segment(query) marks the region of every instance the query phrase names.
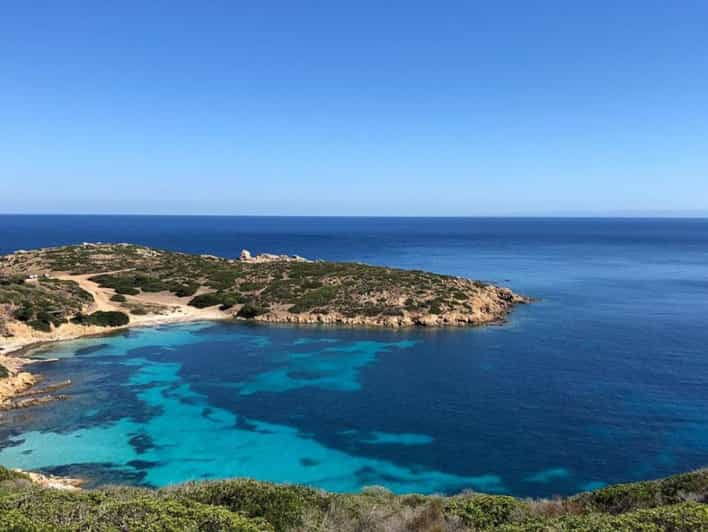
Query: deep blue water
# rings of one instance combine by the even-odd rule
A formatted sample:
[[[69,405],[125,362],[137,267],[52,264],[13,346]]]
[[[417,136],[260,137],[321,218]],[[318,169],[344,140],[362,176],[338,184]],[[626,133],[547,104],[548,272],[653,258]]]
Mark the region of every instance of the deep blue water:
[[[50,381],[72,378],[71,400],[7,415],[0,427],[0,464],[90,476],[96,483],[119,482],[159,485],[191,479],[242,475],[271,480],[301,482],[345,492],[378,483],[400,492],[454,492],[466,488],[523,495],[565,494],[609,483],[656,477],[708,465],[708,220],[244,218],[236,217],[110,217],[0,216],[0,252],[86,241],[128,241],[172,249],[236,257],[242,248],[337,260],[355,260],[469,276],[501,283],[540,300],[515,312],[507,325],[479,329],[391,331],[205,323],[131,331],[125,334],[52,346],[37,355],[62,359],[38,366]]]

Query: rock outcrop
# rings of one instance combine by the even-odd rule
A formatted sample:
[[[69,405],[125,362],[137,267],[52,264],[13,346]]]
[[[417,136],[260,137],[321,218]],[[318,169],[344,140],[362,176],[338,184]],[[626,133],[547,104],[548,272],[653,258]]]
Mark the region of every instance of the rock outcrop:
[[[242,262],[258,263],[279,262],[312,262],[312,261],[298,255],[292,255],[264,253],[253,256],[249,250],[243,249],[240,254],[239,260]]]

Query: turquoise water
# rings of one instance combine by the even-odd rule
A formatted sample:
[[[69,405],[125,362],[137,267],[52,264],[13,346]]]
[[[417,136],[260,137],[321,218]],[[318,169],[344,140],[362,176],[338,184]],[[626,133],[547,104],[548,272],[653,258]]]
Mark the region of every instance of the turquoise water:
[[[185,480],[239,476],[304,483],[338,491],[352,491],[378,483],[399,492],[455,492],[466,489],[531,496],[566,494],[613,483],[652,478],[708,466],[708,220],[334,219],[147,217],[0,217],[0,251],[77,241],[132,241],[179,250],[233,256],[242,248],[425,269],[498,282],[539,299],[535,304],[518,308],[504,326],[458,330],[376,330],[205,323],[149,329],[52,346],[36,356],[60,359],[36,366],[50,383],[71,377],[70,400],[6,414],[0,424],[0,464],[87,477],[95,484],[122,483],[159,486]]]
[[[237,327],[202,323],[154,329],[138,329],[123,335],[64,344],[61,348],[63,371],[70,375],[68,361],[73,357],[79,358],[78,373],[85,380],[79,387],[92,408],[71,411],[73,430],[30,430],[9,438],[0,453],[0,463],[27,469],[61,470],[64,464],[80,465],[107,464],[117,479],[122,473],[151,486],[162,486],[188,480],[242,476],[267,480],[305,483],[336,491],[356,491],[364,485],[382,485],[399,492],[418,491],[423,485],[427,491],[445,491],[454,486],[493,492],[506,491],[497,475],[461,476],[425,468],[410,468],[387,460],[356,455],[321,444],[315,437],[292,426],[249,418],[234,410],[215,406],[182,375],[183,365],[163,359],[178,350],[189,356],[199,357],[200,343],[206,339],[212,346],[221,344],[222,354],[234,356],[230,363],[237,364],[271,346],[271,338]],[[354,392],[361,390],[359,371],[393,350],[405,350],[415,345],[416,340],[384,341],[299,337],[269,359],[279,368],[256,373],[250,378],[237,382],[227,379],[215,383],[213,374],[206,385],[220,387],[234,397],[263,393],[280,393],[312,386],[327,391]],[[144,418],[122,416],[115,404],[92,398],[91,385],[103,373],[124,375],[124,379],[103,388],[124,387],[136,403],[133,408],[150,414]],[[366,445],[405,446],[431,446],[434,440],[426,434],[369,432],[348,428],[338,431],[343,437]],[[103,367],[97,376],[81,373],[86,366]],[[108,371],[114,365],[124,366],[125,372]],[[56,356],[54,349],[46,354]]]

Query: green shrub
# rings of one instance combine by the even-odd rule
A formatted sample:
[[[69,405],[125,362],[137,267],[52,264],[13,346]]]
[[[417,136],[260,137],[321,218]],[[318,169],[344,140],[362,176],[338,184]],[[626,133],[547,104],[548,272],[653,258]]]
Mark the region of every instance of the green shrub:
[[[127,298],[123,295],[118,293],[111,296],[110,300],[116,302],[123,303],[127,301]]]
[[[264,532],[273,530],[266,522],[250,519],[221,507],[212,507],[199,503],[149,497],[144,497],[126,501],[113,501],[102,504],[86,518],[82,525],[82,530],[103,531],[121,530],[162,531],[182,531],[186,530],[205,531]]]
[[[250,292],[258,290],[264,287],[264,285],[259,283],[247,281],[245,281],[240,283],[239,288],[241,290],[246,292]]]
[[[13,276],[0,276],[0,286],[20,285],[25,283],[25,278],[19,275],[15,275]]]
[[[30,320],[34,317],[34,310],[31,306],[27,305],[23,305],[15,310],[13,314],[14,318],[20,321],[26,322]]]
[[[497,527],[523,515],[525,508],[524,504],[517,499],[507,496],[501,496],[477,494],[470,496],[463,496],[450,499],[445,508],[445,512],[460,517],[465,525],[478,529]]]
[[[27,474],[12,470],[3,466],[0,466],[0,481],[15,480],[20,479],[25,480],[29,480],[29,476]]]
[[[90,280],[97,283],[101,287],[114,289],[118,294],[136,295],[139,293],[138,288],[146,292],[159,292],[167,289],[166,284],[158,278],[151,275],[141,274],[127,275],[123,274],[113,275],[103,274],[91,277]]]
[[[416,495],[398,496],[383,488],[369,488],[358,494],[332,494],[302,486],[262,482],[249,479],[197,482],[156,490],[144,488],[118,487],[76,492],[42,488],[30,483],[28,477],[0,466],[0,530],[21,532],[50,531],[116,532],[121,531],[209,531],[264,532],[384,530],[438,531],[451,530],[518,532],[615,532],[708,531],[708,506],[704,502],[708,495],[705,470],[662,480],[615,486],[565,499],[549,501],[523,501],[507,496],[476,494],[448,497]],[[614,511],[621,507],[627,510],[615,514],[592,508],[594,504],[606,506]],[[660,504],[664,500],[680,500],[678,503]]]
[[[442,307],[443,303],[442,299],[436,298],[429,303],[429,312],[432,314],[440,314],[444,311]]]
[[[313,489],[301,486],[272,484],[248,479],[234,479],[230,480],[203,482],[183,485],[175,488],[176,493],[184,497],[206,504],[226,507],[232,511],[242,513],[250,517],[262,518],[269,522],[278,532],[294,528],[301,523],[302,516],[306,511],[322,509],[327,503],[326,497]]]
[[[117,294],[128,295],[136,295],[141,294],[139,290],[135,288],[127,286],[119,286],[114,288],[114,289]]]
[[[162,497],[155,491],[133,489],[101,490],[86,492],[75,492],[19,486],[13,489],[0,490],[0,530],[35,531],[90,531],[95,532],[134,531],[195,531],[273,532],[273,528],[263,520],[250,518],[222,507],[215,507],[184,498]]]
[[[255,305],[251,304],[245,304],[239,310],[236,315],[236,316],[241,318],[250,319],[254,318],[259,315],[265,313],[265,310]]]
[[[221,303],[219,309],[223,311],[227,310],[237,304],[239,299],[236,295],[232,294],[225,294],[221,299]]]
[[[200,285],[196,283],[191,283],[189,284],[177,286],[174,290],[175,295],[178,297],[188,297],[194,295],[198,289]]]
[[[0,513],[0,529],[4,532],[52,532],[57,529],[30,519],[25,516],[18,510],[10,510]]]
[[[35,319],[27,322],[28,325],[34,329],[41,332],[51,332],[51,326],[50,322],[43,320]]]
[[[223,295],[217,292],[215,292],[201,294],[195,297],[189,301],[188,305],[198,308],[205,308],[217,305],[222,304]]]
[[[0,366],[0,378],[5,378],[9,377],[10,374],[9,371],[5,366],[1,365]]]
[[[236,279],[240,278],[241,272],[225,270],[217,272],[210,275],[208,281],[208,285],[212,288],[219,290],[226,290],[234,286]]]
[[[660,532],[664,531],[685,532],[704,531],[708,530],[708,505],[692,502],[686,503],[639,510],[617,515],[597,513],[565,516],[541,523],[537,522],[525,523],[524,526],[511,528],[500,528],[500,530],[539,531],[543,530],[564,531],[586,531],[609,532],[617,531],[628,532],[640,531],[649,532]]]
[[[62,313],[53,313],[46,310],[41,310],[36,313],[36,319],[45,322],[50,323],[55,326],[58,326],[65,322],[64,318]]]
[[[612,485],[595,491],[578,495],[571,499],[589,511],[598,511],[615,514],[642,508],[650,508],[661,505],[681,503],[701,494],[705,497],[708,493],[708,470],[701,470],[693,472],[677,475],[661,480]]]
[[[337,290],[335,287],[327,286],[322,286],[322,287],[309,291],[297,298],[295,304],[288,311],[292,313],[300,313],[310,311],[315,308],[324,306],[330,304],[332,300],[336,297]]]
[[[158,292],[166,290],[167,286],[161,281],[159,279],[147,276],[136,276],[136,284],[145,292]]]
[[[72,321],[75,323],[86,325],[92,325],[104,327],[118,327],[127,325],[130,321],[129,316],[123,312],[117,311],[97,311],[88,315],[78,314]]]

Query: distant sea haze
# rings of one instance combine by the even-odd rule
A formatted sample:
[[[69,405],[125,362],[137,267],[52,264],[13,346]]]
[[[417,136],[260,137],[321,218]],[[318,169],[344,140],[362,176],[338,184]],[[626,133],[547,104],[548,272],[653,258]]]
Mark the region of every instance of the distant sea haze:
[[[0,252],[89,241],[133,242],[161,248],[234,257],[243,249],[421,269],[502,283],[538,301],[517,309],[505,325],[476,329],[397,331],[202,323],[132,331],[121,335],[48,346],[38,356],[61,359],[41,366],[48,382],[71,378],[70,400],[18,414],[0,428],[0,464],[89,477],[96,483],[119,482],[154,485],[221,476],[249,476],[268,480],[300,482],[344,492],[379,483],[399,492],[454,492],[465,488],[525,496],[565,494],[616,482],[655,478],[708,464],[708,358],[704,355],[708,339],[708,221],[699,219],[329,218],[81,216],[22,216],[0,215]]]

